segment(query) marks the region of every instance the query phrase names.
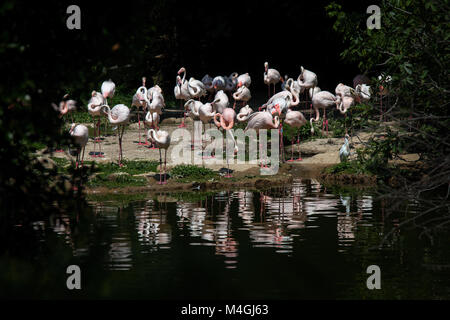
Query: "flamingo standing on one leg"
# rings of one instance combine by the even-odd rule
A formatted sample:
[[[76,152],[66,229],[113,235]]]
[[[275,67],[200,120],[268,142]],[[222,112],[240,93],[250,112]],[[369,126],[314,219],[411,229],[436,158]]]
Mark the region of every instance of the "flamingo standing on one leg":
[[[88,111],[93,118],[94,140],[94,151],[92,157],[104,157],[101,151],[100,129],[100,118],[102,115],[101,111],[102,107],[106,102],[105,98],[99,93],[95,91],[92,91],[90,99],[88,103]],[[99,145],[99,153],[97,156],[96,151],[96,146],[97,142]],[[96,124],[95,120],[96,116],[98,119]]]
[[[145,85],[146,81],[146,77],[142,77],[142,86],[138,88],[135,94],[132,99],[132,107],[135,106],[137,107],[138,119],[138,137],[139,135],[138,145],[148,145],[148,142],[142,143],[141,140],[141,132],[140,115],[139,108],[143,108],[144,111],[150,103],[149,102],[147,98],[147,89]]]
[[[188,91],[181,88],[183,83],[181,77],[177,74],[176,81],[176,85],[174,88],[174,94],[176,99],[180,101],[182,110],[183,108],[183,100],[186,101],[190,99],[191,98]],[[187,112],[183,112],[183,118],[182,123],[177,127],[181,128],[186,127],[185,123],[186,113]]]
[[[236,113],[234,109],[230,108],[225,108],[221,114],[217,112],[214,116],[214,122],[218,128],[221,128],[226,131],[232,129],[234,125],[235,121]],[[233,176],[230,174],[228,157],[227,155],[227,175],[224,177],[229,178]],[[233,136],[234,146],[234,154],[238,153],[238,148],[235,140],[234,139],[234,135],[231,136]]]
[[[106,103],[104,104],[109,105],[107,99],[107,98],[111,98],[114,96],[116,87],[114,82],[110,79],[108,80],[103,82],[101,86],[101,90],[102,94],[105,99]],[[107,129],[108,125],[106,124],[108,123],[106,120],[105,125],[105,137],[107,134]]]
[[[82,167],[83,165],[85,147],[87,143],[89,138],[88,129],[85,125],[72,123],[71,127],[69,131],[70,134],[73,138],[75,143],[78,147],[77,146],[76,168],[78,168],[78,165],[80,161],[80,154],[82,150],[81,165]]]
[[[246,127],[244,131],[251,129],[255,129],[258,136],[258,142],[259,140],[259,130],[264,129],[278,129],[279,125],[279,116],[273,116],[274,114],[267,111],[261,111],[253,113],[247,118],[248,122]],[[261,158],[260,161],[261,169],[263,166],[263,162]],[[261,142],[259,143],[260,149],[261,154],[262,147]],[[265,164],[264,167],[267,167],[267,161],[264,161]]]
[[[289,108],[287,111],[286,116],[284,122],[290,126],[297,128],[298,128],[297,142],[298,146],[299,157],[296,161],[301,161],[300,142],[299,138],[300,136],[300,128],[305,125],[307,121],[304,116],[300,111],[293,111]],[[288,162],[294,161],[293,156],[293,151],[294,141],[295,137],[293,137],[292,142],[291,154],[291,158]]]
[[[189,116],[194,122],[193,127],[195,131],[195,121],[196,121],[200,120],[199,115],[199,109],[204,104],[200,101],[192,99],[190,99],[185,103],[184,107],[186,111],[187,111]],[[194,143],[195,143],[194,139],[195,133],[193,133],[192,137],[192,141],[191,148],[194,149]]]
[[[327,91],[321,91],[314,95],[313,94],[312,104],[316,112],[316,118],[311,117],[310,120],[311,128],[311,132],[314,133],[314,128],[312,122],[315,121],[315,122],[319,121],[320,116],[319,109],[322,108],[324,113],[322,131],[323,135],[324,126],[326,125],[326,131],[328,137],[328,121],[326,117],[326,108],[333,106],[338,106],[340,102],[340,96],[337,97],[331,93]]]
[[[264,64],[265,69],[264,74],[264,83],[268,85],[268,95],[269,99],[271,97],[270,92],[270,85],[272,84],[274,85],[274,89],[273,94],[275,94],[275,86],[279,81],[284,82],[284,80],[276,69],[269,69],[269,65],[267,61]]]
[[[206,103],[200,106],[199,111],[199,117],[203,124],[203,135],[205,134],[206,128],[206,124],[210,122],[214,117],[216,113],[215,109],[214,102],[210,103]],[[204,150],[203,146],[203,142],[202,144],[202,155]],[[205,158],[204,155],[203,158]]]
[[[166,163],[167,149],[169,148],[170,144],[170,136],[168,132],[163,130],[159,130],[157,131],[153,129],[149,129],[147,134],[149,139],[150,139],[158,146],[160,155],[160,180],[157,184],[165,184],[167,183],[166,172]],[[162,180],[162,158],[161,149],[164,149],[165,154],[164,155],[164,180]]]
[[[318,81],[317,76],[314,72],[307,70],[302,66],[301,65],[300,70],[301,71],[297,79],[298,84],[308,93],[309,88],[314,88],[318,85]],[[311,111],[312,114],[312,100],[310,105]],[[313,89],[313,93],[315,93],[314,91]]]
[[[119,159],[118,163],[121,168],[123,166],[122,162],[123,158],[122,149],[122,140],[125,128],[129,121],[130,111],[128,107],[123,104],[117,104],[112,109],[107,105],[102,106],[102,110],[108,117],[109,122],[114,125],[117,125],[118,129],[119,147]]]

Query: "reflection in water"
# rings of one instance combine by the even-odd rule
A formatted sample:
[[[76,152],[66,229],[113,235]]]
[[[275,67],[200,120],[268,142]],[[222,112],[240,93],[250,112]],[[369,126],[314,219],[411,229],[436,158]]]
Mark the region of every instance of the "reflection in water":
[[[226,191],[208,194],[195,193],[175,195],[162,194],[143,201],[130,202],[126,205],[109,202],[92,202],[90,212],[79,217],[63,213],[52,216],[47,220],[35,221],[33,226],[37,239],[42,242],[50,241],[50,234],[64,245],[72,259],[89,268],[95,267],[120,279],[114,293],[110,293],[111,278],[106,279],[99,297],[113,297],[125,287],[138,293],[142,287],[148,285],[146,293],[155,297],[171,297],[179,291],[161,283],[171,283],[173,288],[184,287],[178,297],[185,297],[198,288],[196,296],[204,298],[207,291],[221,292],[224,287],[223,296],[234,296],[239,291],[246,298],[258,297],[262,293],[274,298],[311,297],[310,293],[320,287],[326,299],[339,294],[330,291],[328,281],[335,281],[336,290],[346,290],[358,298],[362,297],[358,289],[366,291],[365,285],[367,264],[389,259],[389,266],[408,265],[410,257],[402,246],[388,248],[387,251],[365,250],[378,245],[386,231],[402,222],[403,217],[385,216],[384,209],[390,205],[385,199],[375,200],[369,192],[331,192],[315,180],[296,179],[288,186],[273,188],[264,192],[244,190]],[[414,255],[414,263],[431,265],[437,261],[430,249],[426,256]],[[261,281],[261,265],[271,269],[281,268],[277,279],[269,277]],[[394,269],[384,277],[395,281],[400,269]],[[397,230],[392,236],[400,242],[407,233]],[[418,212],[422,210],[411,201],[407,210]],[[346,275],[345,281],[331,276],[337,271]],[[418,277],[413,283],[432,283]],[[408,279],[390,284],[397,288]],[[448,296],[444,288],[437,296]],[[445,260],[439,256],[439,264],[445,265]],[[422,278],[429,271],[418,273]]]

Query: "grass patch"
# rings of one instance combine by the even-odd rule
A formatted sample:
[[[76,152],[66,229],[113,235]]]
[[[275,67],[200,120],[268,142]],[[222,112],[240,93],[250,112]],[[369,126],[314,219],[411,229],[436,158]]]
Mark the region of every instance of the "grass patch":
[[[324,168],[324,173],[329,174],[359,174],[372,175],[372,173],[367,170],[364,165],[363,165],[358,161],[354,160],[352,161],[342,162],[334,165],[325,169]]]
[[[180,182],[197,182],[208,181],[212,179],[218,179],[219,175],[218,173],[209,168],[192,165],[187,165],[181,164],[183,165],[178,165],[174,167],[170,170],[170,175],[175,179]]]

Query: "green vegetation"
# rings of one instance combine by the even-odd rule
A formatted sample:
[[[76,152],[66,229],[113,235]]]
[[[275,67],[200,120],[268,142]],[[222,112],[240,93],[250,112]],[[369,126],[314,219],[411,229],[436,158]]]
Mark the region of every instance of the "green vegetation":
[[[201,167],[193,165],[187,165],[181,164],[183,165],[178,165],[174,167],[170,170],[170,175],[175,179],[180,182],[201,182],[208,181],[214,179],[218,179],[219,177],[218,173],[209,168]]]

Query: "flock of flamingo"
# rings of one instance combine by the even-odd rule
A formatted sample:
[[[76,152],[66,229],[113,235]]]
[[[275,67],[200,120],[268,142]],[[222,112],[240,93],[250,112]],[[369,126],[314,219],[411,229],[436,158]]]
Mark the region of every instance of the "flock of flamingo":
[[[276,69],[269,68],[269,64],[265,61],[263,81],[268,87],[268,101],[255,111],[247,104],[251,97],[251,78],[248,72],[240,75],[235,72],[228,76],[217,76],[213,78],[207,74],[200,81],[194,78],[186,79],[186,70],[183,66],[177,73],[174,95],[184,106],[184,117],[179,127],[186,127],[185,121],[186,115],[195,121],[200,121],[205,125],[212,122],[219,128],[230,131],[236,122],[247,122],[246,130],[255,129],[258,135],[260,129],[277,129],[282,133],[283,122],[299,130],[308,121],[300,111],[292,109],[300,104],[300,94],[309,95],[311,111],[311,133],[314,134],[313,122],[319,122],[321,109],[323,110],[322,133],[325,129],[328,137],[327,109],[334,106],[343,114],[357,102],[366,102],[372,96],[367,76],[358,75],[354,79],[352,87],[339,83],[335,89],[335,94],[328,91],[322,91],[318,86],[318,79],[315,73],[302,67],[296,80],[287,76],[283,78]],[[166,183],[166,154],[170,144],[170,134],[159,127],[160,118],[165,107],[165,102],[162,89],[157,85],[147,89],[145,76],[140,86],[132,98],[131,106],[138,107],[139,145],[150,145],[151,149],[160,149],[160,184]],[[115,84],[110,80],[102,82],[101,93],[93,90],[87,108],[94,121],[94,151],[91,157],[102,157],[100,134],[100,119],[106,115],[109,123],[117,127],[119,146],[119,166],[123,166],[122,141],[125,128],[130,118],[130,110],[125,104],[118,104],[110,108],[107,99],[113,97],[115,92]],[[72,124],[70,131],[78,148],[76,164],[83,163],[85,147],[88,141],[88,128],[82,124]],[[53,105],[63,115],[75,109],[75,100],[63,100],[58,107]],[[146,133],[145,142],[141,141],[141,121],[139,113],[140,108],[147,112],[144,119],[144,125],[152,128]],[[165,150],[164,163],[164,180],[161,180],[162,160],[161,149]],[[300,146],[299,147],[299,158],[294,160],[292,151],[290,161],[301,161]],[[387,95],[387,89],[380,86],[380,94]],[[277,83],[281,83],[281,91],[276,92]],[[384,81],[390,81],[390,77],[383,76]],[[236,113],[237,104],[240,104],[240,111]],[[233,105],[229,104],[232,97],[234,101]],[[301,141],[297,135],[297,145]],[[283,148],[281,138],[279,148]],[[95,151],[98,143],[99,152]],[[316,113],[313,117],[312,107]],[[237,152],[236,144],[233,152]],[[281,152],[283,161],[284,152]],[[273,94],[271,89],[273,84]]]

